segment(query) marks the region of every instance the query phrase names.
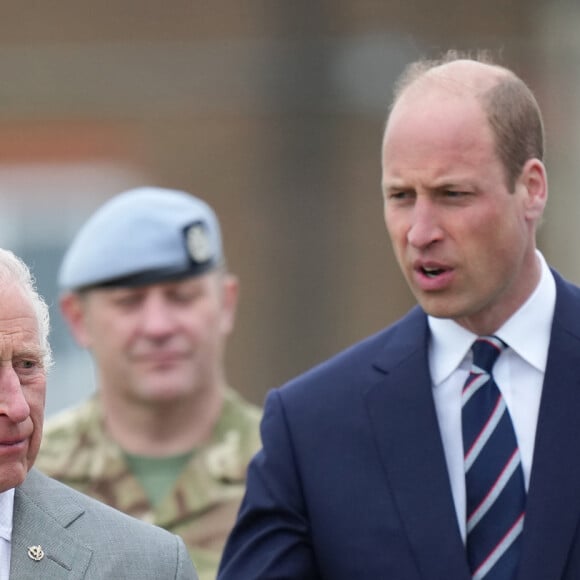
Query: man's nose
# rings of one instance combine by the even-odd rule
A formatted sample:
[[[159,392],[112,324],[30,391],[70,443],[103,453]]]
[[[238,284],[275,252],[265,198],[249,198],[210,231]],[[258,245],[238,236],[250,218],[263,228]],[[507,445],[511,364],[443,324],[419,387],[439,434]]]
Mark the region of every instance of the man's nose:
[[[154,296],[145,301],[141,314],[141,327],[144,332],[153,335],[164,335],[172,332],[175,326],[175,320],[171,309],[163,297]]]
[[[30,408],[24,394],[20,380],[16,371],[11,364],[2,363],[0,366],[0,415],[6,416],[15,423],[19,423],[27,419],[30,414]]]
[[[427,247],[434,242],[442,239],[442,229],[439,223],[436,210],[431,202],[427,200],[417,199],[411,215],[411,222],[407,234],[407,240],[414,248],[422,249]]]

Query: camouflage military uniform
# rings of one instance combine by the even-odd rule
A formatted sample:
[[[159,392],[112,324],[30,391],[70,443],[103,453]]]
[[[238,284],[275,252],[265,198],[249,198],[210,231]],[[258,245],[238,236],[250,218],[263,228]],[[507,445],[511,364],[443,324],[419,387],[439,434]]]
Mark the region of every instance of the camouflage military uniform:
[[[244,490],[247,464],[260,445],[259,432],[260,410],[247,402],[228,388],[223,410],[210,441],[196,450],[179,477],[173,490],[156,508],[152,507],[139,483],[129,470],[120,447],[110,438],[103,428],[102,411],[98,395],[77,407],[64,411],[46,423],[42,447],[35,466],[53,477],[124,512],[172,531],[183,538],[195,563],[201,580],[214,580],[224,543],[234,522]]]

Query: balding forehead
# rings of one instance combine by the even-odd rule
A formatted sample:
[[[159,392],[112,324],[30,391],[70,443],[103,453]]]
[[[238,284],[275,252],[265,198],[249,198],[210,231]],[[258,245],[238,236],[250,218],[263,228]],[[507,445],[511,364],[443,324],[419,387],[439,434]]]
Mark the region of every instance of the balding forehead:
[[[439,65],[428,70],[406,89],[410,91],[430,89],[429,88],[446,90],[452,93],[477,95],[490,89],[503,79],[514,76],[512,72],[498,65],[465,59],[461,59]]]

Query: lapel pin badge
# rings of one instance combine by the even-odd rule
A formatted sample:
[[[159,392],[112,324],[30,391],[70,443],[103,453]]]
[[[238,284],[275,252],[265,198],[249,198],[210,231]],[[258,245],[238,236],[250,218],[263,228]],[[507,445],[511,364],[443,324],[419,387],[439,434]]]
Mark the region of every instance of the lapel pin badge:
[[[42,560],[44,556],[44,552],[41,546],[37,545],[38,546],[32,546],[28,547],[28,557],[34,561],[38,561]]]

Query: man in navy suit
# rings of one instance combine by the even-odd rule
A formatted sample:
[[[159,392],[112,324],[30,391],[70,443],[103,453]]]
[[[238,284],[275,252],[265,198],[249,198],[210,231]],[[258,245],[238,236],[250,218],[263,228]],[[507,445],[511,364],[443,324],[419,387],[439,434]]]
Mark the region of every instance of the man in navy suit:
[[[536,231],[547,201],[547,179],[543,161],[543,131],[540,110],[529,88],[511,71],[484,60],[450,53],[438,62],[417,62],[407,69],[398,83],[383,138],[382,157],[385,221],[398,262],[419,304],[398,322],[269,394],[262,423],[263,447],[250,465],[246,495],[222,560],[219,579],[459,580],[496,578],[512,545],[518,547],[516,571],[500,578],[547,580],[580,578],[580,462],[574,458],[580,446],[580,291],[549,268],[536,247]],[[462,426],[462,390],[472,365],[471,346],[478,337],[493,335],[507,344],[492,371],[514,426],[521,490],[525,495],[525,514],[479,571],[471,572],[466,550],[466,492]]]

